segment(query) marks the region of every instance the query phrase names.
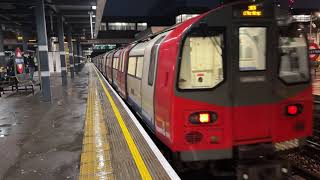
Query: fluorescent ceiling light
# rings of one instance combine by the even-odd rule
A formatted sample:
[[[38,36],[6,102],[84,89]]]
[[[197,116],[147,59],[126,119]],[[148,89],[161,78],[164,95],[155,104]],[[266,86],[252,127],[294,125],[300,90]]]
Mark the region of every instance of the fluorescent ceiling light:
[[[92,15],[92,17],[96,17],[96,15]]]
[[[92,10],[96,10],[96,6],[92,6]]]

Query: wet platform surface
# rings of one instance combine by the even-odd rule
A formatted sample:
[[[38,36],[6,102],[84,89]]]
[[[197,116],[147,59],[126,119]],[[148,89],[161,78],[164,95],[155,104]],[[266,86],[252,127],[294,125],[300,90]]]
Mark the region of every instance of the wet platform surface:
[[[89,158],[84,151],[88,148],[83,148],[83,153],[81,156],[80,179],[98,179],[102,177],[108,177],[108,179],[162,179],[160,180],[170,179],[168,173],[158,159],[135,124],[133,123],[132,118],[125,109],[119,100],[108,85],[103,81],[103,77],[99,76],[93,65],[91,63],[89,82],[90,85],[89,98],[95,102],[92,102],[88,101],[87,111],[95,112],[96,115],[90,115],[95,118],[96,124],[95,128],[93,123],[90,128],[85,128],[85,133],[84,139],[88,138],[92,138],[94,144],[94,141],[101,142],[100,151],[97,144],[93,145],[97,153],[93,154],[101,154],[92,158],[88,161]],[[102,123],[97,120],[102,116],[102,118],[106,128],[104,131]],[[92,122],[91,118],[87,116],[86,126]],[[102,140],[96,140],[100,138],[101,134],[107,134]],[[84,147],[86,146],[88,142],[84,140]],[[91,167],[86,164],[94,162]],[[93,137],[85,134],[91,134],[94,135]],[[87,133],[86,131],[94,131],[90,133]],[[104,163],[98,163],[102,161]]]
[[[53,99],[51,103],[39,102],[40,94],[37,88],[34,96],[23,91],[15,93],[6,93],[0,100],[0,155],[1,159],[0,164],[0,179],[12,180],[21,179],[25,180],[78,179],[79,169],[79,164],[82,147],[83,128],[85,117],[85,112],[87,97],[88,75],[87,68],[84,68],[74,80],[68,79],[68,86],[63,88],[61,85],[61,78],[56,76],[51,77],[52,95]]]
[[[179,179],[171,167],[154,144],[150,143],[151,139],[146,138],[146,132],[141,133],[141,128],[131,119],[134,119],[114,92],[99,74],[92,64],[88,63],[73,80],[68,79],[68,86],[61,87],[61,76],[51,76],[52,95],[53,99],[51,103],[41,102],[38,87],[35,94],[24,92],[8,93],[0,99],[0,155],[1,159],[0,164],[0,179],[13,180],[19,179],[28,180],[78,179],[82,180],[103,179]]]

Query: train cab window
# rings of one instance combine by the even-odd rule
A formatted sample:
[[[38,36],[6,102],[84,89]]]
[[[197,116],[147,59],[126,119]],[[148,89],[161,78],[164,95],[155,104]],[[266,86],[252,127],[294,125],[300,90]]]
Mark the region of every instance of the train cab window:
[[[287,83],[295,83],[308,82],[310,78],[309,71],[308,57],[307,44],[305,37],[301,34],[300,35],[298,31],[294,30],[294,33],[290,33],[290,30],[285,29],[282,33],[280,29],[279,47],[280,55],[280,64],[279,75],[281,79]]]
[[[138,78],[142,78],[143,68],[143,64],[144,58],[142,57],[137,57],[137,62],[136,77]]]
[[[223,73],[223,34],[215,32],[207,32],[205,33],[201,32],[199,33],[191,34],[185,39],[182,51],[181,60],[180,71],[178,85],[179,89],[204,89],[213,88],[224,80]]]
[[[135,76],[136,71],[137,59],[136,57],[129,57],[128,68],[128,74],[133,75],[131,76]]]
[[[239,30],[239,67],[240,71],[248,71],[265,70],[266,68],[266,35],[267,29],[264,27],[240,27]]]

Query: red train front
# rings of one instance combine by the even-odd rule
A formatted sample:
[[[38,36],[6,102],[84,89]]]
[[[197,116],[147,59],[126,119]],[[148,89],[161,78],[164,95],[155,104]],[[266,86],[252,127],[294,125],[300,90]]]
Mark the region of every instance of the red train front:
[[[233,148],[240,145],[260,143],[277,143],[305,137],[312,133],[312,90],[310,79],[306,39],[293,24],[282,27],[278,26],[272,8],[268,9],[267,5],[262,6],[244,3],[218,9],[184,23],[173,30],[160,45],[155,96],[156,128],[162,140],[174,151],[179,151],[183,160],[201,160],[223,158],[231,158]],[[245,12],[260,12],[262,16],[244,16]]]
[[[298,147],[301,140],[312,134],[312,109],[313,104],[308,57],[308,49],[305,35],[296,23],[288,22],[287,14],[269,0],[259,3],[237,3],[221,7],[189,20],[158,34],[151,36],[147,39],[133,43],[128,47],[118,51],[125,51],[126,55],[120,56],[118,60],[106,63],[110,67],[122,67],[121,72],[126,72],[126,78],[122,78],[121,84],[115,82],[112,76],[107,78],[118,90],[121,85],[122,96],[163,143],[183,161],[196,161],[221,160],[248,157],[259,157],[271,154],[276,151]],[[118,65],[111,65],[116,61]]]

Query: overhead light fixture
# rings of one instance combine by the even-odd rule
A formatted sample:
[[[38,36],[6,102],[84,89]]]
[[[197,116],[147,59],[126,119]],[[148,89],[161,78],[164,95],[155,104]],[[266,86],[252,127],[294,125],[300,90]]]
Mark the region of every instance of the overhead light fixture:
[[[23,36],[18,35],[17,38],[19,40],[23,40]]]
[[[92,15],[93,18],[97,16],[96,15]]]
[[[96,10],[96,6],[92,6],[92,10]]]

